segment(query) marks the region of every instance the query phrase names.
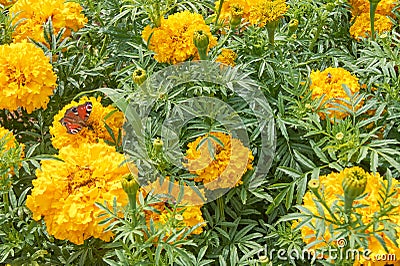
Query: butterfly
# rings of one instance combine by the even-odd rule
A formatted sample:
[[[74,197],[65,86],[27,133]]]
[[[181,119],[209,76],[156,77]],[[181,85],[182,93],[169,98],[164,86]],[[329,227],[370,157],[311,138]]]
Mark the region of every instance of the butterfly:
[[[63,118],[59,121],[62,125],[66,127],[68,133],[71,134],[77,134],[82,128],[87,126],[87,124],[86,123],[89,117],[92,110],[92,104],[91,102],[87,102],[81,105],[72,107],[66,110],[66,111]]]

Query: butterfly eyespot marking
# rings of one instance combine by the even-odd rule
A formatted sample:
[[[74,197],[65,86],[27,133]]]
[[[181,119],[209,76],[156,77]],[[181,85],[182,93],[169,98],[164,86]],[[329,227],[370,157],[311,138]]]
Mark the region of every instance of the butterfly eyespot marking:
[[[75,115],[78,115],[78,111],[77,107],[72,107],[71,110]]]

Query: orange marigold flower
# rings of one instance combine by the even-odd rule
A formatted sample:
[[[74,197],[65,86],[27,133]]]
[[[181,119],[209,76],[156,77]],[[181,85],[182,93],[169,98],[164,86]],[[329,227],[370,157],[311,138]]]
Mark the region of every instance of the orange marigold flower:
[[[371,34],[370,21],[370,17],[369,13],[362,13],[362,14],[354,18],[354,23],[350,28],[350,33],[352,37],[358,40],[362,38],[366,38],[368,33],[369,37]],[[387,16],[378,14],[375,14],[375,19],[374,28],[376,32],[381,33],[386,32],[384,31],[389,31],[392,29],[393,25],[391,21]]]
[[[32,194],[27,197],[26,205],[33,213],[33,218],[38,221],[43,217],[49,234],[58,239],[67,240],[79,245],[83,244],[85,240],[91,237],[99,238],[108,242],[114,234],[110,231],[104,232],[106,225],[98,225],[103,218],[98,217],[103,211],[95,206],[96,202],[102,203],[106,202],[112,203],[115,197],[118,206],[125,206],[128,202],[128,198],[121,185],[121,177],[131,172],[126,165],[120,166],[124,159],[124,155],[116,152],[114,147],[101,143],[94,144],[82,143],[78,148],[71,145],[61,148],[57,157],[64,161],[52,160],[41,161],[41,168],[36,171],[37,179],[33,180]]]
[[[220,62],[220,63],[234,67],[235,65],[235,61],[238,55],[232,50],[230,49],[223,48],[220,55],[217,57],[216,62]]]
[[[202,15],[195,13],[191,13],[187,10],[169,16],[167,19],[161,19],[161,27],[153,28],[149,25],[144,28],[142,34],[142,38],[148,43],[149,49],[155,52],[154,58],[161,63],[170,63],[174,64],[185,61],[191,58],[199,58],[198,53],[193,41],[193,35],[195,31],[203,31],[209,38],[209,43],[208,48],[214,47],[217,43],[217,39],[211,34],[209,26],[206,25]]]
[[[199,182],[203,182],[205,188],[212,190],[220,188],[230,188],[242,184],[241,178],[248,169],[252,169],[252,162],[254,158],[250,150],[242,144],[240,140],[234,138],[230,135],[218,132],[212,132],[211,135],[217,138],[222,142],[223,146],[212,138],[208,136],[199,137],[194,141],[188,144],[188,148],[185,159],[189,161],[183,165],[188,168],[190,172],[197,175],[194,181]],[[210,146],[213,147],[213,151],[208,150]],[[208,137],[208,140],[203,140]],[[199,144],[203,141],[202,145]]]
[[[29,38],[33,39],[40,42],[45,42],[43,31],[43,24],[50,18],[52,19],[53,27],[56,35],[62,28],[67,28],[62,38],[65,38],[71,35],[71,30],[76,31],[83,27],[87,22],[87,18],[82,13],[82,8],[78,3],[70,2],[65,2],[65,0],[46,0],[42,1],[24,0],[18,0],[10,9],[10,16],[16,15],[15,22],[19,22],[13,34],[14,42],[20,42]]]
[[[55,148],[59,149],[70,144],[77,148],[82,143],[96,143],[100,140],[103,140],[113,142],[113,138],[109,133],[105,125],[106,124],[112,129],[115,138],[117,138],[124,122],[124,114],[111,106],[104,107],[101,103],[101,98],[87,97],[83,97],[77,102],[74,101],[67,105],[54,116],[53,124],[50,127],[50,133],[52,136],[52,143]],[[61,124],[60,121],[64,116],[66,112],[69,108],[83,104],[89,101],[92,103],[92,110],[85,126],[76,134],[72,134],[68,133],[66,127]]]
[[[333,103],[337,103],[344,104],[339,98],[349,100],[349,99],[342,85],[346,85],[352,93],[358,92],[360,89],[360,85],[358,82],[358,78],[354,76],[349,72],[342,68],[336,68],[330,67],[322,71],[312,71],[310,75],[311,80],[311,84],[310,88],[312,93],[312,99],[316,99],[324,96],[324,103],[329,100],[333,100],[325,105],[328,109],[334,107]],[[347,113],[336,110],[328,110],[329,118],[337,118],[341,119],[347,116]],[[321,112],[320,115],[325,120],[325,115]]]
[[[23,150],[25,146],[24,144],[17,144],[15,137],[12,132],[0,126],[0,158],[4,156],[8,152],[12,149],[15,149],[15,152],[16,153],[8,154],[6,155],[9,156],[14,157],[9,159],[21,159],[25,156]],[[14,173],[14,167],[19,164],[17,163],[19,162],[12,162],[16,164],[14,165],[8,165],[3,163],[3,160],[0,160],[0,180],[2,181],[7,181],[2,185],[7,186],[11,185],[11,180],[7,180],[5,179],[1,180],[1,174],[5,174],[6,175],[8,174],[13,175]],[[11,171],[6,172],[8,168]],[[20,149],[17,149],[16,148],[20,147]]]
[[[38,108],[46,108],[49,101],[49,96],[53,95],[53,91],[56,87],[56,83],[57,77],[53,71],[52,66],[49,62],[49,58],[45,56],[42,50],[31,43],[20,43],[0,46],[0,109],[7,109],[11,111],[17,110],[20,107],[25,109],[29,113]]]

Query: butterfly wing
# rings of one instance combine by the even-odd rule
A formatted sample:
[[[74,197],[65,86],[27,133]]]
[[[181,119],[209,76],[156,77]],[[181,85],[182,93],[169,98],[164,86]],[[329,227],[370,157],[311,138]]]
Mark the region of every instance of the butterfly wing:
[[[91,102],[87,102],[83,104],[78,106],[77,109],[77,114],[83,121],[87,121],[91,113],[92,109],[92,104]]]
[[[62,125],[66,127],[68,133],[71,134],[77,134],[85,125],[86,127],[86,122],[88,119],[92,110],[92,104],[91,102],[87,102],[84,104],[80,105],[76,107],[72,107],[66,110],[66,111],[63,118],[59,121]]]

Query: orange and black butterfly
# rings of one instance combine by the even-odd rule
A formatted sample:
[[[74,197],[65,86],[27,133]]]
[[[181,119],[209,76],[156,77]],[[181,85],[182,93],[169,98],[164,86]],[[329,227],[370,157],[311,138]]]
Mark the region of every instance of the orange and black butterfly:
[[[73,134],[77,134],[84,127],[88,125],[86,123],[89,117],[92,110],[92,104],[91,102],[87,102],[81,105],[72,107],[66,110],[66,111],[63,118],[59,121],[62,125],[66,127],[68,133]]]

